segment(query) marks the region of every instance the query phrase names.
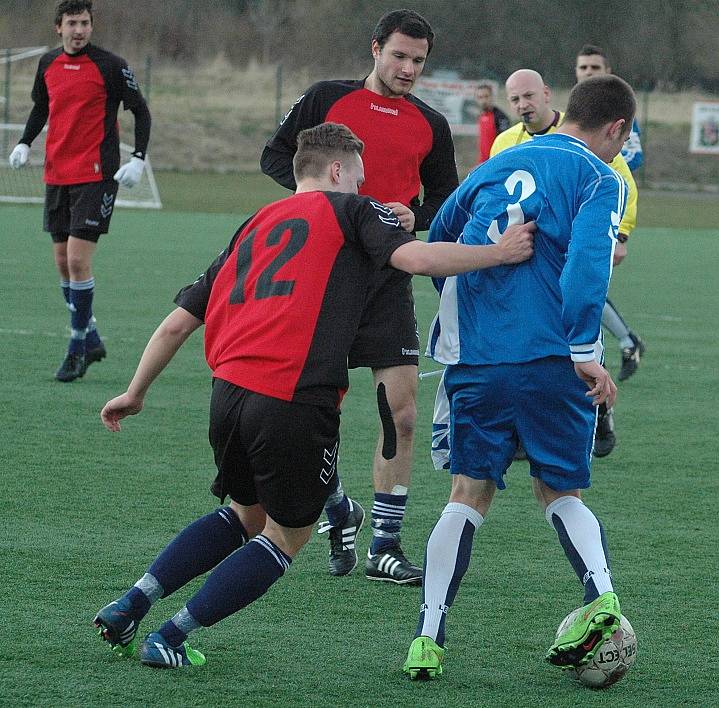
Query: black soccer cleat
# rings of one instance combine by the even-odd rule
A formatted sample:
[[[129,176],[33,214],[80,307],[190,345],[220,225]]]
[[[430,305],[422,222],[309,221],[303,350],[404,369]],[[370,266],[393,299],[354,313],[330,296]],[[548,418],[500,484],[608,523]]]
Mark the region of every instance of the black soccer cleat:
[[[127,600],[120,598],[101,609],[94,618],[94,624],[99,630],[100,637],[110,643],[113,653],[124,658],[134,658],[137,653],[137,645],[136,634],[139,623],[133,619],[130,604]]]
[[[82,377],[85,373],[87,366],[84,355],[78,354],[74,354],[68,352],[63,362],[55,375],[56,380],[63,382],[70,382]]]
[[[622,348],[622,363],[620,371],[618,375],[618,380],[623,381],[632,376],[638,369],[641,358],[644,353],[646,348],[640,337],[630,332],[630,336],[633,342],[633,347]]]
[[[356,538],[363,525],[365,515],[364,508],[357,502],[349,498],[350,510],[346,519],[341,526],[332,527],[328,522],[323,522],[318,529],[318,533],[329,532],[330,545],[329,562],[329,573],[334,576],[344,576],[350,573],[356,566],[358,561],[356,549]]]
[[[365,575],[370,580],[390,582],[402,585],[422,585],[422,569],[410,563],[406,558],[401,548],[397,545],[377,554],[371,554],[369,550],[365,565]]]
[[[107,356],[107,352],[103,342],[101,342],[96,346],[85,350],[85,360],[86,370],[92,363],[99,362]]]
[[[599,408],[596,428],[595,433],[593,455],[596,457],[604,457],[610,454],[616,445],[616,437],[614,431],[613,408],[607,408],[606,404],[601,404]]]

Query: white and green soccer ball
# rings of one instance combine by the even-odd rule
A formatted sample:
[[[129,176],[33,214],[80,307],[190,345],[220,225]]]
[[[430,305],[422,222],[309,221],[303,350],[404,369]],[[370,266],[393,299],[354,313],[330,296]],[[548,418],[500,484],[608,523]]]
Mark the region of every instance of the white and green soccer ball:
[[[635,633],[629,621],[622,614],[620,626],[610,637],[601,644],[592,661],[581,667],[568,669],[567,673],[586,686],[597,689],[608,687],[620,680],[634,663],[637,653],[637,641]],[[556,636],[560,636],[572,623],[582,608],[581,607],[572,611],[559,625]]]

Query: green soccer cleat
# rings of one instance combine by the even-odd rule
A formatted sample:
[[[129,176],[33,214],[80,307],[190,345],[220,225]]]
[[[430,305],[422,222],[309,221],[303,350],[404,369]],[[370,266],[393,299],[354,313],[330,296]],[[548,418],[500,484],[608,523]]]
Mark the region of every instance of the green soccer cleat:
[[[432,679],[442,674],[442,661],[446,650],[435,643],[431,638],[425,636],[421,636],[414,639],[410,646],[407,658],[403,666],[403,672],[409,675],[410,679],[414,680],[421,679],[427,680]]]
[[[113,654],[120,658],[133,658],[137,657],[138,645],[136,634],[139,624],[133,617],[130,604],[125,598],[121,598],[100,609],[93,622],[99,630],[99,636],[110,643]]]
[[[186,640],[180,647],[173,647],[158,633],[152,633],[146,636],[139,649],[140,662],[144,665],[159,668],[177,668],[185,666],[202,666],[206,664],[206,658],[202,653],[190,647]]]
[[[591,661],[601,645],[607,639],[619,628],[621,619],[620,605],[615,592],[605,592],[592,602],[581,609],[568,629],[557,638],[546,654],[546,660],[552,664],[564,668],[574,668],[585,665]]]
[[[118,644],[111,647],[111,651],[116,657],[124,659],[135,659],[138,655],[138,641],[136,637],[131,640],[131,642],[125,646]]]

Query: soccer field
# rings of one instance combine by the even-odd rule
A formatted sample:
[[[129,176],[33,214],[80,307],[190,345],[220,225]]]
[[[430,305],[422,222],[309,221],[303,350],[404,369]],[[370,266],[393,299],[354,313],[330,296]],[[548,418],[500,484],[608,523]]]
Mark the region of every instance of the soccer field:
[[[112,656],[91,625],[95,611],[127,589],[176,532],[216,504],[207,487],[215,473],[206,431],[210,379],[197,333],[153,386],[142,414],[124,422],[121,434],[109,434],[100,423],[98,412],[107,399],[124,391],[150,333],[171,308],[175,292],[198,275],[227,242],[241,219],[239,214],[178,211],[180,203],[160,212],[118,211],[97,252],[95,313],[109,352],[81,381],[61,385],[52,378],[66,348],[66,317],[40,208],[0,205],[0,239],[5,287],[0,327],[3,373],[1,422],[3,550],[0,561],[4,589],[0,627],[0,704],[37,706],[546,706],[607,705],[638,706],[717,705],[716,668],[719,663],[717,516],[719,509],[717,381],[719,341],[719,234],[711,203],[673,197],[648,200],[640,217],[643,223],[671,225],[642,227],[633,234],[629,258],[615,273],[610,294],[648,349],[636,376],[619,385],[616,450],[596,463],[586,499],[606,527],[618,594],[640,642],[636,665],[622,682],[603,692],[588,691],[542,660],[559,621],[582,600],[581,587],[531,494],[526,462],[515,462],[487,520],[476,537],[471,564],[447,623],[448,648],[444,676],[431,683],[410,683],[400,672],[416,624],[419,590],[367,582],[360,567],[344,579],[326,574],[327,540],[315,535],[280,582],[260,601],[209,630],[196,632],[193,644],[209,657],[206,667],[158,672]],[[432,405],[437,378],[421,381],[415,465],[402,543],[410,559],[420,562],[426,537],[448,498],[449,476],[432,470],[428,454]],[[352,387],[343,406],[340,472],[347,492],[371,509],[371,460],[376,434],[371,376],[364,370],[352,373]],[[177,611],[198,585],[197,581],[154,607],[140,629],[149,632]],[[429,279],[414,278],[418,317],[423,339],[437,303]],[[606,338],[610,369],[616,373],[619,355],[615,340]],[[360,536],[359,552],[365,552],[370,533],[367,527]]]

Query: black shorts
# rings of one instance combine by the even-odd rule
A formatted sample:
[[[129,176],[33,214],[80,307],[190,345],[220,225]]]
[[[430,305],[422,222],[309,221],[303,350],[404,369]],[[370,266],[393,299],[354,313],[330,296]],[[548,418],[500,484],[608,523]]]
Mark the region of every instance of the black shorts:
[[[46,185],[46,191],[44,215],[44,230],[51,234],[53,242],[58,243],[67,241],[69,235],[85,240],[96,242],[101,234],[107,233],[119,185],[114,179],[73,185]]]
[[[418,365],[419,357],[419,339],[411,283],[411,275],[395,269],[388,267],[376,272],[369,292],[365,310],[348,358],[348,367],[386,368],[403,365]]]
[[[214,379],[211,399],[209,436],[218,472],[211,488],[212,493],[223,501],[227,494],[239,504],[247,506],[260,503],[268,515],[280,525],[292,528],[301,528],[315,523],[320,516],[330,492],[336,471],[339,440],[339,411],[331,407],[289,402],[259,394],[220,379]]]

